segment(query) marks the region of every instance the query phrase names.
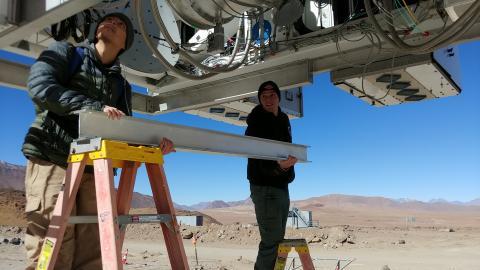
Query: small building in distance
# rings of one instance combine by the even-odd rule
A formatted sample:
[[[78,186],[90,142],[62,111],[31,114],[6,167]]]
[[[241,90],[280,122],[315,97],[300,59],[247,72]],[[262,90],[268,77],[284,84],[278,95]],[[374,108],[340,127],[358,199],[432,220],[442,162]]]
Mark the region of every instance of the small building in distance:
[[[195,216],[195,215],[193,216],[177,216],[177,222],[179,225],[198,226],[203,226],[203,216],[199,215]]]
[[[289,212],[287,222],[287,227],[298,228],[314,227],[314,223],[312,219],[312,211],[306,211],[300,210],[293,206]]]

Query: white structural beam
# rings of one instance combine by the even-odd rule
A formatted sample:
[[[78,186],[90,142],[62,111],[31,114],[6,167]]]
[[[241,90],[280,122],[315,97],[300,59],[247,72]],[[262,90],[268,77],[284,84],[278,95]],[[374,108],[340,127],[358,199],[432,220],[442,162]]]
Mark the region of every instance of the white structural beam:
[[[27,20],[20,22],[19,25],[15,25],[0,33],[0,48],[6,47],[16,42],[26,38],[36,33],[49,26],[73,15],[83,10],[100,3],[103,0],[74,0],[66,1],[47,11],[46,9],[47,5],[46,1],[33,0],[33,1],[13,1],[24,4],[19,7],[23,16],[27,18]],[[38,6],[44,6],[46,10],[38,10]],[[40,5],[39,2],[43,2]]]
[[[280,89],[284,90],[302,86],[313,82],[312,75],[310,71],[310,65],[308,61],[300,61],[283,66],[260,70],[245,74],[226,78],[215,84],[207,83],[200,83],[173,93],[167,93],[154,97],[160,111],[165,111],[169,112],[176,111],[182,111],[235,101],[256,95],[258,85],[267,80],[273,80],[279,85]]]
[[[0,59],[0,85],[8,87],[22,90],[26,90],[26,83],[28,75],[28,66],[12,62],[6,60]]]
[[[21,90],[27,90],[27,86],[26,84],[28,77],[30,66],[22,64],[16,63],[2,59],[0,59],[0,86],[4,86]],[[135,92],[133,92],[132,101],[132,109],[137,112],[146,113],[154,113],[157,107],[153,105],[156,104],[153,99],[153,97]]]
[[[297,157],[300,162],[307,162],[307,146],[276,141],[246,136],[237,135],[203,129],[157,122],[129,117],[123,117],[119,120],[109,120],[103,113],[91,111],[83,111],[79,113],[79,138],[99,138],[113,140],[123,141],[131,143],[149,145],[158,145],[162,138],[166,137],[172,140],[177,151],[195,152],[236,156],[262,159],[277,160],[284,159],[291,155]]]

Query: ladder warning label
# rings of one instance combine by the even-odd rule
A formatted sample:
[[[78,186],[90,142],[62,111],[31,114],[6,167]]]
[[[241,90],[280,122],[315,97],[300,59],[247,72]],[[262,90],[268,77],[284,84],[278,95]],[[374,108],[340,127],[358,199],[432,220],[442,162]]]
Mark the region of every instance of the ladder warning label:
[[[48,263],[51,257],[54,244],[51,240],[47,239],[46,239],[40,255],[37,267],[37,270],[46,270],[48,265]]]

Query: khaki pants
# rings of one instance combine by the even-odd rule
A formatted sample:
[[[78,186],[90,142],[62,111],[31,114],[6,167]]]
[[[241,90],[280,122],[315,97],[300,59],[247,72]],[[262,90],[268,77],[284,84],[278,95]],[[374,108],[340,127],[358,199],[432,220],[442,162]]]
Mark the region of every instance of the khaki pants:
[[[52,215],[58,195],[62,187],[63,181],[66,173],[66,169],[48,162],[37,159],[31,159],[27,165],[25,184],[26,192],[26,203],[27,229],[25,237],[25,243],[27,254],[27,270],[31,270],[35,269],[42,246],[44,237],[47,231]],[[67,226],[59,255],[58,254],[55,270],[97,270],[102,269],[98,224],[78,224]],[[95,192],[95,184],[93,174],[84,173],[76,199],[76,203],[72,211],[72,215],[97,215],[97,210]]]

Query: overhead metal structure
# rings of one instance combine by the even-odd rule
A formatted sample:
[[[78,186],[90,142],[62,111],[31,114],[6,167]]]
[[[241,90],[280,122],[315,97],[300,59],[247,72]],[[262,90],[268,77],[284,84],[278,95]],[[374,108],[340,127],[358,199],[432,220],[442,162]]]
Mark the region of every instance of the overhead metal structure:
[[[253,98],[261,81],[274,79],[290,98],[282,105],[292,118],[303,116],[301,87],[312,83],[312,74],[333,70],[332,82],[357,97],[377,106],[385,106],[455,95],[461,91],[461,84],[453,79],[458,71],[458,66],[447,65],[434,59],[432,52],[445,55],[453,63],[459,54],[449,54],[455,44],[480,38],[480,0],[441,0],[399,1],[393,0],[347,1],[347,9],[337,0],[209,0],[152,0],[148,1],[134,0],[87,1],[73,0],[0,0],[0,49],[35,57],[53,41],[50,26],[75,15],[80,30],[92,29],[96,23],[86,23],[108,12],[123,12],[132,19],[137,34],[134,45],[122,58],[127,79],[133,83],[148,89],[148,95],[135,93],[133,105],[135,111],[152,114],[182,111],[243,126],[246,116],[256,103]],[[28,70],[17,64],[1,61],[2,73],[0,83],[11,86],[20,85]],[[396,70],[404,75],[415,88],[392,89],[393,82],[376,82],[382,75],[395,74]],[[452,86],[448,92],[443,87],[439,80]],[[401,63],[410,58],[408,65]],[[408,84],[395,84],[397,88]],[[428,59],[429,64],[418,59]],[[407,69],[416,71],[409,75]]]

